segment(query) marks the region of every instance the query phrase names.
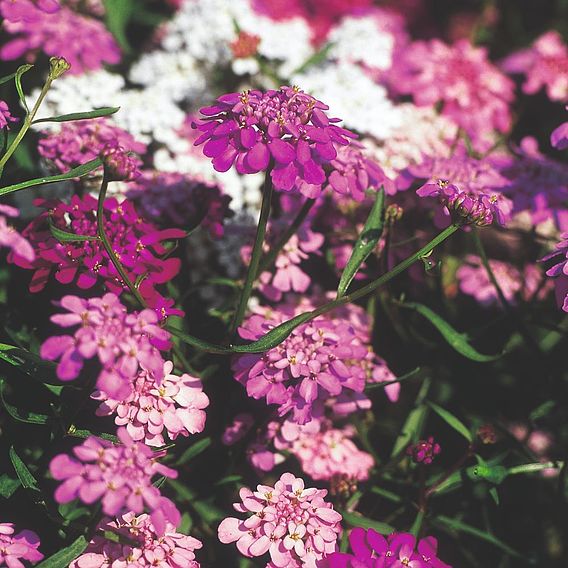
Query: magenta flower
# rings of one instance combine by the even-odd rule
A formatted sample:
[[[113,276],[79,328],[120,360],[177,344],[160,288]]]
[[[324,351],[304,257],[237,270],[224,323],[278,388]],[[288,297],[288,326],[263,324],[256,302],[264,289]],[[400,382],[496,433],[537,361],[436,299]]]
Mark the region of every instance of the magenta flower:
[[[16,229],[7,223],[7,217],[15,217],[19,215],[18,209],[4,204],[0,204],[0,247],[8,247],[11,251],[11,257],[18,260],[23,263],[29,263],[35,261],[35,253],[34,249],[28,240],[15,230]]]
[[[63,454],[54,457],[50,464],[50,471],[55,480],[64,482],[55,491],[54,498],[59,503],[67,503],[77,498],[88,505],[101,500],[103,513],[110,516],[116,516],[131,512],[137,514],[142,513],[145,508],[149,510],[151,520],[157,534],[164,535],[168,521],[175,527],[180,523],[180,514],[172,501],[161,495],[159,489],[152,484],[152,478],[158,474],[172,479],[177,477],[177,472],[157,462],[158,455],[143,443],[135,442],[124,428],[119,428],[117,432],[121,444],[115,445],[108,441],[90,435],[80,446],[73,448],[74,457]]]
[[[510,105],[514,98],[514,83],[488,60],[487,49],[475,47],[467,40],[461,40],[452,45],[448,45],[437,39],[427,41],[417,41],[411,44],[395,58],[390,79],[392,88],[400,94],[411,94],[417,106],[431,106],[442,104],[442,114],[447,116],[461,126],[479,149],[484,150],[493,145],[494,131],[507,132],[511,125]]]
[[[435,442],[433,437],[430,437],[426,440],[421,440],[409,446],[406,451],[407,455],[411,456],[413,461],[416,463],[423,463],[426,465],[430,465],[436,456],[441,453],[441,448],[439,444]]]
[[[164,363],[160,351],[170,349],[169,333],[158,325],[158,316],[155,311],[149,309],[129,314],[116,295],[109,293],[100,298],[96,297],[85,299],[69,295],[63,297],[59,305],[69,313],[57,314],[50,318],[53,322],[63,327],[80,326],[73,335],[54,336],[47,339],[41,347],[40,352],[42,358],[53,361],[58,359],[57,374],[62,381],[68,381],[77,378],[82,369],[85,360],[97,357],[102,367],[97,382],[97,388],[116,400],[125,399],[132,393],[135,380],[142,371],[153,373],[157,381],[163,377]]]
[[[35,564],[43,559],[44,555],[37,550],[40,544],[39,536],[34,532],[30,530],[24,530],[16,534],[13,523],[0,523],[0,566],[6,566],[9,568],[24,568],[23,560]]]
[[[316,562],[336,550],[336,542],[340,529],[341,515],[333,509],[331,504],[324,501],[327,491],[304,487],[304,481],[290,473],[284,473],[273,487],[260,484],[255,492],[243,487],[239,493],[242,502],[234,505],[235,510],[241,513],[253,513],[243,521],[237,518],[231,517],[224,519],[218,528],[218,538],[224,544],[235,542],[240,553],[247,557],[258,557],[269,553],[271,561],[268,565],[282,568],[294,566],[315,566]]]
[[[551,30],[540,36],[530,48],[519,51],[507,57],[502,63],[502,68],[509,73],[520,73],[525,75],[525,81],[522,88],[526,94],[535,94],[542,88],[546,89],[547,96],[553,101],[568,102],[568,46],[563,42],[562,37],[558,32]]]
[[[133,182],[129,184],[127,196],[135,201],[137,210],[141,213],[144,218],[160,225],[169,227],[173,226],[190,230],[196,226],[200,226],[207,230],[213,238],[219,238],[223,236],[225,219],[231,215],[229,207],[231,197],[224,194],[219,186],[192,177],[177,173],[146,171]]]
[[[103,162],[105,174],[109,181],[131,181],[139,177],[140,171],[138,170],[139,160],[133,155],[119,144],[117,140],[115,139],[105,145],[100,152],[100,156]]]
[[[8,123],[11,122],[15,122],[19,120],[12,116],[8,104],[4,101],[0,99],[0,129],[9,128]]]
[[[259,91],[248,91],[223,95],[217,99],[217,104],[200,109],[205,118],[192,125],[203,134],[195,141],[195,145],[204,144],[203,153],[210,158],[216,171],[225,172],[235,165],[237,171],[242,174],[256,173],[270,169],[272,181],[276,189],[284,191],[299,191],[309,197],[318,197],[326,180],[326,175],[323,166],[337,157],[336,147],[348,145],[355,134],[336,125],[339,119],[329,118],[324,111],[330,107],[297,88],[283,87],[279,90]]]
[[[568,148],[568,122],[564,122],[553,131],[551,135],[551,145],[559,150],[562,150]]]
[[[103,118],[62,123],[60,131],[54,132],[48,132],[44,133],[38,145],[38,150],[41,156],[53,162],[61,172],[65,172],[98,157],[103,148],[108,144],[116,141],[117,144],[139,154],[145,154],[147,146],[135,140],[130,134]],[[136,165],[141,166],[141,160]]]
[[[382,364],[371,351],[368,328],[363,330],[360,322],[356,321],[358,308],[350,306],[334,315],[325,315],[296,328],[284,342],[265,353],[237,356],[232,364],[235,378],[245,386],[250,397],[257,399],[266,398],[267,404],[279,404],[278,413],[283,416],[291,412],[291,420],[304,425],[311,420],[313,405],[340,400],[345,392],[363,393],[367,380],[372,381],[373,370]],[[239,332],[244,339],[255,340],[277,325],[304,311],[313,308],[307,300],[297,306],[292,303],[281,304],[276,308],[258,308],[244,323]]]
[[[554,264],[546,271],[546,275],[555,279],[556,296],[559,306],[566,312],[568,312],[568,232],[561,234],[562,240],[555,245],[555,250],[543,258],[542,261],[553,260]]]
[[[79,15],[66,6],[61,6],[56,10],[53,2],[42,0],[36,4],[26,0],[15,2],[11,0],[3,0],[0,9],[6,18],[3,23],[3,28],[7,33],[16,37],[5,43],[0,49],[0,59],[13,60],[25,56],[33,58],[40,49],[50,56],[64,57],[71,66],[70,73],[78,73],[101,68],[104,63],[111,64],[119,63],[121,56],[120,50],[111,33],[107,31],[103,23],[95,19]],[[11,4],[21,4],[20,8],[6,7]]]
[[[233,421],[224,431],[221,439],[223,444],[229,446],[233,445],[242,439],[246,435],[253,425],[254,420],[251,414],[247,413],[239,413],[234,417]]]
[[[426,537],[420,540],[416,548],[416,540],[412,535],[405,533],[393,534],[386,538],[373,529],[354,528],[349,535],[349,541],[353,554],[335,552],[327,558],[329,568],[447,568],[452,568],[437,558],[437,540],[433,537]]]
[[[99,240],[61,242],[52,235],[50,225],[66,232],[93,237],[97,235],[97,200],[87,193],[82,198],[74,194],[69,204],[56,200],[49,201],[38,199],[33,203],[47,210],[29,224],[22,235],[30,240],[37,258],[32,262],[24,262],[17,257],[9,257],[10,261],[23,268],[35,270],[30,285],[30,291],[36,293],[44,288],[51,273],[55,272],[55,279],[62,284],[75,282],[80,289],[89,289],[102,280],[107,289],[119,295],[127,288]],[[159,230],[152,224],[141,219],[134,205],[128,200],[119,201],[115,198],[107,198],[104,203],[104,221],[105,231],[114,251],[132,282],[142,279],[139,291],[153,308],[159,298],[154,288],[169,281],[178,274],[181,264],[178,258],[163,258],[169,250],[164,241],[186,237],[185,232],[178,229]]]
[[[70,564],[68,568],[122,568],[126,566],[136,566],[136,568],[150,568],[158,566],[162,568],[200,568],[200,563],[195,560],[195,551],[202,547],[202,542],[190,536],[177,532],[175,525],[170,522],[166,522],[163,534],[158,533],[152,522],[151,518],[146,514],[137,516],[131,511],[113,520],[104,519],[99,523],[97,532],[83,553]],[[106,532],[113,533],[127,540],[133,544],[123,544],[105,539],[102,534]]]
[[[202,389],[201,380],[186,374],[179,376],[172,374],[174,364],[168,360],[164,365],[162,373],[158,377],[143,369],[133,381],[132,393],[124,399],[115,399],[104,392],[95,391],[90,398],[102,401],[96,413],[99,416],[115,415],[115,423],[120,426],[125,426],[130,436],[137,441],[143,441],[146,445],[158,447],[166,444],[162,433],[165,429],[170,439],[175,440],[178,435],[187,436],[204,431],[206,415],[204,410],[209,404],[209,399]]]

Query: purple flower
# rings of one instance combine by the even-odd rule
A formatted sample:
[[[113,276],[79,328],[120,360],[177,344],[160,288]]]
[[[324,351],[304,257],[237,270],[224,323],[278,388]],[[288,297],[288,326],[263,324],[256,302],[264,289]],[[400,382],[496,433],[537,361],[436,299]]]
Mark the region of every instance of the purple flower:
[[[436,456],[441,453],[441,448],[439,444],[435,442],[433,437],[430,437],[426,440],[420,440],[414,444],[409,446],[406,451],[407,455],[411,456],[415,463],[423,463],[426,465],[430,465]]]
[[[20,561],[24,560],[34,564],[43,559],[44,555],[37,550],[40,544],[39,536],[31,530],[24,530],[16,534],[13,523],[0,523],[0,566],[6,566],[9,568],[23,568],[24,564]]]
[[[164,535],[168,522],[177,527],[180,521],[180,515],[173,502],[161,495],[159,489],[152,484],[152,478],[158,474],[172,479],[177,477],[177,472],[156,462],[158,455],[143,443],[134,441],[123,427],[116,432],[122,444],[115,445],[108,441],[90,435],[80,446],[73,448],[74,458],[62,453],[51,460],[50,471],[55,480],[64,482],[56,489],[54,497],[58,503],[67,503],[77,498],[88,505],[101,500],[103,513],[110,516],[117,516],[129,512],[140,514],[146,509],[150,511],[151,520],[157,534]]]
[[[9,128],[8,123],[11,122],[16,122],[18,119],[12,116],[9,109],[8,104],[4,101],[0,99],[0,129]]]
[[[264,93],[255,90],[223,95],[217,99],[217,104],[200,109],[206,118],[192,125],[203,134],[195,141],[195,145],[204,144],[203,153],[210,158],[215,169],[221,172],[227,171],[234,165],[240,174],[256,173],[270,168],[272,181],[276,189],[284,191],[297,190],[309,197],[318,197],[326,180],[326,175],[323,166],[337,157],[337,146],[347,146],[355,134],[336,125],[339,119],[329,118],[324,111],[330,107],[295,87],[283,87],[278,90],[270,90]]]
[[[48,338],[43,344],[40,350],[41,357],[50,361],[58,360],[57,375],[63,381],[74,380],[79,374],[85,361],[96,356],[103,367],[97,381],[97,388],[108,396],[118,400],[129,397],[134,388],[134,382],[142,371],[153,373],[157,382],[163,377],[164,363],[160,351],[170,349],[169,333],[158,325],[158,316],[155,311],[149,309],[129,314],[116,295],[109,293],[100,298],[94,297],[87,300],[74,296],[64,296],[59,304],[69,313],[55,314],[50,320],[63,327],[80,326],[73,335],[55,336]]]
[[[0,247],[7,247],[11,250],[10,254],[11,258],[17,259],[23,263],[29,263],[35,261],[35,252],[33,247],[26,238],[16,231],[16,229],[7,223],[7,217],[15,217],[19,215],[18,209],[7,205],[0,204]]]
[[[553,260],[554,264],[546,271],[546,275],[555,279],[556,295],[558,303],[565,312],[568,312],[568,232],[561,234],[561,241],[555,245],[555,250],[543,258],[542,261]]]
[[[37,21],[40,13],[51,14],[57,12],[60,8],[59,0],[0,0],[0,13],[4,19],[10,22],[15,22],[22,21],[30,23]]]

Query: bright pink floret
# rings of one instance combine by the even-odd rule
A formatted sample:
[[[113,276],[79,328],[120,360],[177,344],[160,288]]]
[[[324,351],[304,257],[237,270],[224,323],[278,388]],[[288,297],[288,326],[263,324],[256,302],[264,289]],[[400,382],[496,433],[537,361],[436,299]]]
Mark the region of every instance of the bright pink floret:
[[[40,544],[40,540],[37,534],[30,530],[24,530],[16,534],[13,523],[0,523],[0,566],[6,566],[9,568],[24,568],[22,560],[34,564],[42,560],[44,556],[38,549]]]
[[[12,116],[8,104],[4,101],[0,99],[0,129],[9,128],[8,123],[12,122],[16,122],[18,119]]]
[[[117,434],[121,443],[116,445],[109,441],[92,436],[73,449],[74,458],[62,453],[51,460],[50,467],[51,474],[56,480],[64,482],[56,490],[54,496],[57,503],[67,503],[76,498],[87,504],[92,504],[100,500],[104,514],[111,516],[116,516],[131,512],[137,514],[149,509],[152,522],[157,534],[164,535],[168,521],[175,527],[180,523],[180,514],[172,501],[161,495],[159,489],[152,484],[152,478],[159,475],[171,478],[177,477],[177,472],[157,462],[158,455],[150,448],[141,442],[135,442],[124,428],[119,428]]]

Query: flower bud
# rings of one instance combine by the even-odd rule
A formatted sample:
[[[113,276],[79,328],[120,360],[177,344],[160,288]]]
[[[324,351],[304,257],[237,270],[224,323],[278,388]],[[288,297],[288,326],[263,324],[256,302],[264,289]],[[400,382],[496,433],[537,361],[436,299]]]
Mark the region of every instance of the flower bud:
[[[49,77],[53,80],[57,79],[70,69],[71,66],[65,58],[61,57],[50,57],[50,70]]]
[[[439,444],[435,442],[433,437],[430,437],[426,440],[419,440],[416,444],[408,446],[406,453],[411,456],[415,463],[423,463],[427,465],[431,464],[435,456],[441,452],[441,448]]]
[[[133,155],[128,152],[115,141],[110,143],[103,147],[100,155],[103,162],[105,174],[108,181],[131,181],[137,178],[140,174],[138,167],[138,161]]]

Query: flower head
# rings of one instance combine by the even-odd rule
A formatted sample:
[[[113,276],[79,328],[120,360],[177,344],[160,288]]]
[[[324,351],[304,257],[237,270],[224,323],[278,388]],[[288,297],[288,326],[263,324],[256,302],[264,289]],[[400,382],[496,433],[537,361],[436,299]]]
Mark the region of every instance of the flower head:
[[[42,560],[44,555],[37,550],[40,544],[39,536],[34,532],[30,530],[24,530],[16,534],[13,523],[0,523],[0,566],[6,566],[9,568],[19,568],[24,566],[21,561],[24,560],[34,564]]]
[[[28,240],[17,231],[13,226],[8,224],[7,217],[15,217],[19,215],[18,209],[4,204],[0,204],[0,247],[8,247],[11,251],[10,256],[15,259],[19,259],[20,262],[27,263],[33,262],[35,258],[35,252],[33,247]]]
[[[167,521],[163,534],[158,533],[150,518],[147,514],[135,515],[132,511],[120,516],[116,520],[104,519],[98,525],[98,532],[90,542],[84,552],[70,564],[68,568],[121,568],[125,566],[135,566],[139,568],[151,568],[157,566],[161,568],[199,568],[200,564],[195,560],[195,550],[202,548],[202,543],[197,539],[177,532],[175,525]],[[118,537],[119,542],[107,540],[102,534],[109,531]],[[121,537],[126,543],[120,542]]]
[[[316,197],[321,191],[327,177],[322,166],[337,158],[336,147],[348,145],[354,134],[336,125],[339,119],[329,118],[324,111],[328,109],[327,105],[295,87],[283,87],[278,90],[261,91],[246,91],[242,93],[231,93],[219,97],[215,105],[200,109],[205,118],[193,126],[203,133],[196,141],[196,145],[204,144],[203,153],[212,159],[212,164],[217,171],[227,171],[234,165],[240,174],[256,173],[270,169],[272,181],[276,189],[284,191],[297,190],[309,197]]]
[[[290,473],[284,473],[274,486],[259,485],[254,492],[247,488],[241,488],[240,493],[241,502],[233,505],[239,513],[252,513],[246,520],[231,517],[224,519],[218,529],[219,540],[225,544],[236,542],[239,552],[247,557],[259,557],[269,552],[272,566],[283,568],[293,566],[315,566],[315,562],[336,550],[336,542],[340,529],[341,515],[333,509],[332,505],[324,500],[328,491],[304,487],[304,481]]]
[[[8,123],[11,122],[16,122],[18,119],[12,116],[8,104],[4,101],[0,99],[0,129],[9,128]]]
[[[406,451],[407,455],[410,455],[415,463],[423,463],[427,465],[431,464],[436,456],[441,452],[441,448],[439,444],[435,442],[433,437],[430,437],[426,440],[420,440],[414,444],[409,446]]]
[[[124,428],[119,428],[117,434],[121,443],[116,445],[111,442],[91,436],[73,450],[74,458],[62,453],[51,460],[50,471],[54,479],[62,482],[54,493],[55,500],[59,503],[67,503],[77,498],[88,505],[101,500],[103,513],[110,516],[116,516],[130,512],[140,515],[145,508],[149,510],[152,523],[157,534],[164,535],[168,521],[174,526],[179,525],[180,515],[173,502],[161,495],[159,489],[152,484],[152,478],[157,475],[173,478],[177,477],[177,472],[157,462],[155,453],[147,446],[140,442],[135,442]]]

